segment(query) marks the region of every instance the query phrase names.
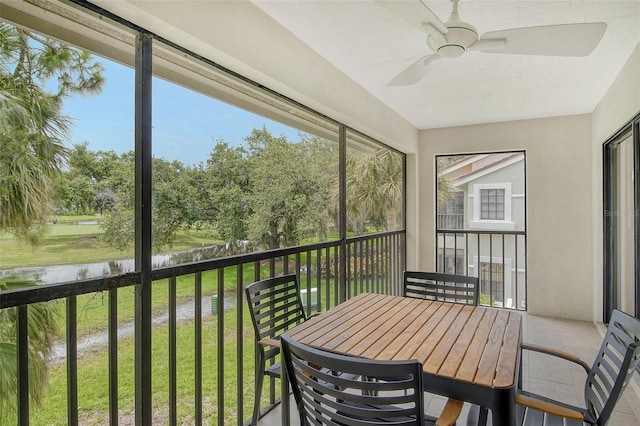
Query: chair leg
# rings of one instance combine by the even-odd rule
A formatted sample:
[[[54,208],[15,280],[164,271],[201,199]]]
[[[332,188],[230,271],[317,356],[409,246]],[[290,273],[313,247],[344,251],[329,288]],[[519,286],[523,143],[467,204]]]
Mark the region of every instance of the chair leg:
[[[479,417],[478,424],[480,426],[485,426],[487,425],[488,409],[484,407],[480,407]]]
[[[488,412],[488,408],[477,406],[479,405],[472,404],[469,410],[467,420],[467,426],[486,426],[487,424]]]
[[[257,379],[256,383],[255,394],[254,408],[251,426],[257,426],[258,420],[260,413],[261,396],[264,379],[265,373],[265,360],[261,357],[259,357],[259,367]]]

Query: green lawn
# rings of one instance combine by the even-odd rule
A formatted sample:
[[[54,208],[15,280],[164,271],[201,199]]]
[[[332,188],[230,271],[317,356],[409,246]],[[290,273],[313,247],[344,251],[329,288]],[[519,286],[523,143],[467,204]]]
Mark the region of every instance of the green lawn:
[[[254,375],[254,339],[249,317],[245,309],[243,332],[244,356],[242,362],[244,373],[240,378],[237,374],[236,310],[232,309],[225,316],[224,372],[225,394],[225,424],[235,424],[237,415],[237,395],[238,379],[243,383],[243,419],[249,419],[253,405]],[[78,362],[78,412],[81,425],[108,425],[108,361],[106,347],[99,350],[80,355]],[[194,328],[192,323],[184,323],[177,326],[177,372],[178,424],[192,424],[194,413]],[[217,344],[218,332],[217,321],[210,317],[203,320],[203,371],[202,375],[203,395],[203,418],[205,424],[217,424],[217,367],[218,363]],[[67,371],[64,363],[52,367],[49,373],[49,385],[45,391],[42,406],[31,405],[30,425],[67,425],[66,398]],[[153,328],[153,375],[152,394],[154,418],[164,425],[168,416],[168,331],[166,325]],[[122,417],[131,416],[134,410],[134,338],[119,340],[118,353],[119,409]],[[6,419],[9,424],[14,424],[14,419]],[[264,405],[268,405],[268,399],[265,394]]]
[[[238,408],[237,389],[241,380],[243,389],[243,419],[249,419],[253,407],[255,342],[248,309],[244,308],[241,330],[243,344],[242,375],[238,378],[237,338],[238,334],[237,309],[233,308],[224,314],[224,342],[225,424],[235,424]],[[107,347],[100,347],[80,355],[78,362],[79,397],[78,401],[80,424],[97,425],[108,424],[108,404]],[[178,363],[177,368],[178,424],[193,424],[194,390],[194,331],[193,320],[177,324]],[[205,424],[217,424],[217,368],[219,357],[217,352],[218,324],[215,317],[205,317],[202,322],[203,330],[203,418]],[[49,375],[49,385],[45,392],[42,406],[31,405],[31,425],[66,425],[66,364],[52,365]],[[154,417],[162,424],[166,422],[168,411],[168,332],[166,324],[153,327],[152,349]],[[134,340],[132,336],[118,341],[119,405],[121,416],[132,415],[134,403]],[[108,299],[109,293],[80,296],[78,303],[80,335],[106,329]],[[118,316],[121,321],[132,320],[134,302],[132,288],[118,289]],[[158,313],[167,311],[168,280],[154,282],[153,299],[154,310]],[[181,300],[193,299],[194,289],[192,275],[178,278],[176,291]],[[203,293],[215,293],[217,288],[217,273],[203,273]],[[235,268],[226,268],[225,273],[225,291],[229,294],[235,294]],[[268,379],[266,380],[261,406],[269,405]],[[322,296],[323,303],[328,290],[332,301],[332,289],[323,285]],[[244,272],[246,277],[253,276],[252,266],[247,265]],[[59,302],[61,322],[65,321],[63,302]],[[268,266],[262,273],[267,274]],[[310,286],[316,287],[315,280]]]
[[[94,217],[59,217],[56,224],[50,225],[39,246],[31,247],[6,234],[0,235],[0,270],[23,266],[91,262],[131,257],[133,253],[113,250],[100,243],[97,237],[100,225],[80,225],[73,222],[98,220]],[[224,315],[225,424],[234,424],[237,413],[237,399],[238,379],[243,382],[243,419],[250,418],[253,403],[254,381],[254,338],[248,311],[243,309],[244,317],[241,327],[244,347],[242,363],[244,371],[243,377],[237,378],[237,312],[235,307]],[[106,423],[108,406],[107,347],[99,347],[84,353],[78,359],[80,424],[101,425]],[[180,424],[193,423],[194,379],[194,332],[193,321],[178,323],[178,415]],[[217,364],[219,356],[217,349],[218,324],[215,318],[203,319],[203,367],[204,415],[206,424],[217,424]],[[31,425],[63,425],[67,423],[66,410],[66,363],[51,366],[48,386],[45,392],[42,406],[31,405]],[[168,394],[168,333],[166,324],[153,327],[153,390],[154,412],[161,423],[166,423]],[[108,302],[114,293],[102,292],[77,297],[79,338],[106,330]],[[124,417],[134,412],[134,338],[128,337],[119,341],[118,356],[120,414]],[[135,304],[133,287],[118,288],[118,323],[123,324],[133,322]],[[180,232],[172,250],[220,243],[203,231]],[[158,315],[167,312],[169,280],[153,282],[152,309]],[[194,276],[188,275],[177,278],[176,289],[178,304],[194,299]],[[218,293],[217,271],[202,273],[202,294],[208,296]],[[225,269],[224,293],[235,295],[237,271],[235,267]],[[52,302],[57,306],[60,328],[64,334],[66,320],[65,301]],[[248,283],[254,275],[254,263],[245,266],[244,276]],[[264,391],[263,406],[268,405],[268,392]],[[322,292],[322,304],[326,299],[326,291],[333,291],[325,288]],[[269,267],[265,264],[262,276],[269,275]],[[300,255],[301,262],[306,262],[306,252]],[[302,288],[308,288],[303,276]]]
[[[100,228],[98,224],[83,224],[69,223],[81,221],[86,222],[100,220],[100,216],[57,216],[59,223],[48,225],[39,245],[33,247],[7,233],[0,234],[0,269],[11,269],[19,267],[66,264],[75,263],[87,263],[128,258],[133,257],[133,247],[126,251],[121,251],[110,247],[100,242],[99,238]],[[224,243],[206,232],[200,231],[180,231],[170,251],[177,251],[205,245],[212,245]]]

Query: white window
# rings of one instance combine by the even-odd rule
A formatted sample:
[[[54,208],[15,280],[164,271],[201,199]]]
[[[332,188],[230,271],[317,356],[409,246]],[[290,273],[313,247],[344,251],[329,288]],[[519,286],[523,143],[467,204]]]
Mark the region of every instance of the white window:
[[[505,197],[505,193],[504,189],[480,189],[480,220],[504,220]]]
[[[474,229],[515,230],[515,224],[512,220],[512,206],[511,183],[491,183],[489,184],[477,184],[473,185],[472,195],[473,199],[471,204],[473,205],[470,221],[470,227]]]

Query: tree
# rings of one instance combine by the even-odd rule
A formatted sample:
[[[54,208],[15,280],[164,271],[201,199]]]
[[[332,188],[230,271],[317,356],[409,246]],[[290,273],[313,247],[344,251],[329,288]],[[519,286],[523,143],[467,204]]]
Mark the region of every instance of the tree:
[[[48,368],[47,362],[55,339],[59,337],[60,333],[57,323],[59,313],[57,304],[49,302],[33,304],[29,306],[27,317],[29,364],[29,390],[31,399],[35,402],[40,403],[42,398],[47,376]],[[0,372],[0,420],[15,411],[16,404],[17,386],[16,354],[17,350],[16,340],[17,308],[9,308],[0,311]],[[0,291],[37,285],[35,281],[22,280],[15,277],[8,277],[0,281]]]
[[[52,181],[59,172],[67,157],[64,141],[68,135],[70,120],[62,113],[63,100],[70,95],[99,93],[104,83],[101,64],[95,61],[90,54],[5,23],[0,24],[0,97],[9,108],[3,111],[0,126],[0,229],[11,232],[20,237],[34,239],[37,235],[32,232],[34,227],[45,223],[50,210],[52,198]],[[53,93],[46,92],[47,83],[57,78],[57,90]]]
[[[255,129],[245,139],[249,145],[251,172],[251,184],[252,192],[249,203],[251,214],[248,219],[249,238],[253,243],[260,244],[272,249],[284,246],[297,245],[306,232],[317,232],[318,226],[324,226],[328,220],[328,211],[327,204],[330,179],[324,175],[330,172],[330,168],[314,166],[316,161],[326,161],[321,155],[311,155],[320,147],[312,145],[317,142],[303,139],[298,143],[289,143],[285,136],[273,137],[265,127],[261,129]]]
[[[158,251],[171,246],[179,229],[191,227],[198,219],[199,206],[195,180],[196,172],[179,161],[170,162],[163,159],[153,158],[152,163],[153,182],[152,205],[152,226],[153,248]],[[127,250],[134,241],[135,234],[134,193],[134,171],[133,152],[123,154],[115,161],[111,161],[112,167],[110,174],[99,184],[112,191],[111,204],[105,212],[101,227],[102,231],[101,240],[111,246],[120,250]]]
[[[219,235],[224,241],[229,242],[248,239],[248,228],[247,219],[250,214],[249,199],[252,193],[250,182],[251,170],[247,151],[242,147],[230,147],[224,140],[218,140],[207,162],[207,166],[204,172],[203,197],[199,198],[203,203],[200,217],[215,222]]]
[[[453,198],[456,190],[448,177],[442,174],[443,168],[452,162],[462,157],[460,156],[440,156],[436,157],[437,187],[437,208],[444,208]]]
[[[64,142],[68,135],[70,120],[62,112],[63,100],[69,95],[98,93],[103,86],[102,67],[90,54],[5,23],[0,23],[0,134],[0,231],[7,231],[35,243],[37,235],[33,228],[46,222],[52,200],[52,182],[63,166],[67,153]],[[46,361],[54,338],[58,332],[55,316],[55,303],[30,304],[28,311],[29,388],[30,398],[38,404],[46,383],[47,367]],[[0,420],[15,408],[17,391],[16,350],[16,317],[15,308],[0,311]],[[4,279],[0,284],[0,291],[35,284],[29,281]],[[46,92],[47,83],[57,78],[57,90],[53,93]]]
[[[347,212],[355,232],[359,235],[363,230],[364,222],[368,220],[375,223],[382,222],[387,230],[397,230],[397,214],[402,212],[403,180],[403,157],[399,154],[388,150],[376,155],[369,155],[356,151],[350,151],[347,162]]]

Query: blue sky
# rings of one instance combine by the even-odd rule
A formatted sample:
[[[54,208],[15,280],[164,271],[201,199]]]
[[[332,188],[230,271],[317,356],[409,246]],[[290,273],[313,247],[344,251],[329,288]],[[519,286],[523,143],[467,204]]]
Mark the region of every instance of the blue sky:
[[[217,139],[223,139],[231,145],[241,145],[252,129],[266,126],[275,137],[285,134],[290,141],[298,141],[298,130],[256,115],[154,77],[153,83],[153,156],[172,160],[178,160],[188,165],[206,161]],[[134,70],[99,57],[105,68],[106,84],[101,94],[86,97],[74,96],[65,100],[64,112],[73,119],[71,143],[89,142],[89,148],[93,150],[112,150],[118,153],[134,150]]]

